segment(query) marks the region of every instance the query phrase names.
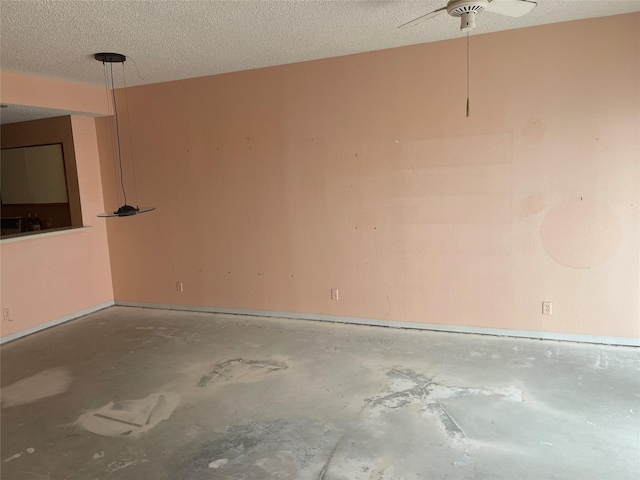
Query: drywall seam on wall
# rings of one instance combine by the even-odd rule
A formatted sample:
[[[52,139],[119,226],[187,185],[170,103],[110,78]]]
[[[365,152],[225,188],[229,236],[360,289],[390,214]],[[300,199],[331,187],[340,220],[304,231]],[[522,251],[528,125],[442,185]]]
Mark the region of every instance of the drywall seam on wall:
[[[3,344],[48,328],[56,326],[109,307],[114,305],[115,301],[109,301],[90,308],[62,317],[50,321],[24,330],[7,335],[0,338],[0,344]]]
[[[555,332],[533,331],[437,324],[398,321],[328,315],[312,314],[289,312],[197,306],[164,304],[124,301],[116,300],[114,305],[118,306],[212,313],[255,316],[256,317],[282,318],[352,324],[356,325],[373,326],[458,333],[500,336],[546,340],[563,341],[578,343],[585,343],[640,347],[640,338],[634,338],[573,334]]]

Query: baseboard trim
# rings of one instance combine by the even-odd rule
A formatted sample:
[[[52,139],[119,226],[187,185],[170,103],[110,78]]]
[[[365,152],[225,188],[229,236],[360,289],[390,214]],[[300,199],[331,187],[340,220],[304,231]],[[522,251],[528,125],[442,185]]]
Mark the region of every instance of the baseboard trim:
[[[120,306],[185,311],[239,315],[319,321],[360,325],[457,333],[549,340],[579,343],[584,343],[640,347],[640,338],[632,338],[551,332],[464,326],[383,320],[364,318],[276,311],[195,306],[123,301],[116,300],[115,305]]]
[[[17,339],[61,324],[95,312],[109,307],[115,305],[115,301],[112,300],[69,315],[64,316],[36,326],[4,336],[0,338],[0,345]]]

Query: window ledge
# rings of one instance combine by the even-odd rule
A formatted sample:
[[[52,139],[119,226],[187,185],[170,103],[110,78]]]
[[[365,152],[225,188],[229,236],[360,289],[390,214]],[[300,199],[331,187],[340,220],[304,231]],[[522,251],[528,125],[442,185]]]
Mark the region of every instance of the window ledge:
[[[39,239],[46,237],[69,234],[74,233],[91,230],[93,226],[85,226],[83,227],[68,227],[37,232],[20,233],[12,235],[6,236],[0,239],[0,244],[3,244],[17,242],[28,240]]]

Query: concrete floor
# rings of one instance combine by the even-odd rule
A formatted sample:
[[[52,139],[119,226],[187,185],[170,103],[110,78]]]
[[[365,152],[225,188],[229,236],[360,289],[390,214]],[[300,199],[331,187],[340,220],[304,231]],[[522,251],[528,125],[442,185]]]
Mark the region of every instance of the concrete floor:
[[[114,307],[2,346],[1,475],[2,480],[87,479],[231,479],[398,480],[429,479],[640,479],[640,349],[321,323],[317,322]]]

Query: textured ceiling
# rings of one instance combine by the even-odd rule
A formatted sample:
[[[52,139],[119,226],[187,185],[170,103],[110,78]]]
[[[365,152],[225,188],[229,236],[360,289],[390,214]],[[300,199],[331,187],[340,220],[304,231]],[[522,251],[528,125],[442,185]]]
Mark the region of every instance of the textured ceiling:
[[[91,57],[94,52],[111,51],[127,54],[127,83],[131,85],[160,82],[343,55],[453,38],[463,35],[459,30],[459,20],[442,15],[414,27],[402,29],[396,27],[414,18],[444,5],[446,0],[402,1],[343,1],[264,0],[242,1],[60,1],[0,0],[0,67],[4,70],[96,85],[104,85],[102,67]],[[640,1],[560,0],[539,0],[539,6],[522,18],[511,18],[485,12],[478,16],[475,34],[578,19],[640,11]]]

